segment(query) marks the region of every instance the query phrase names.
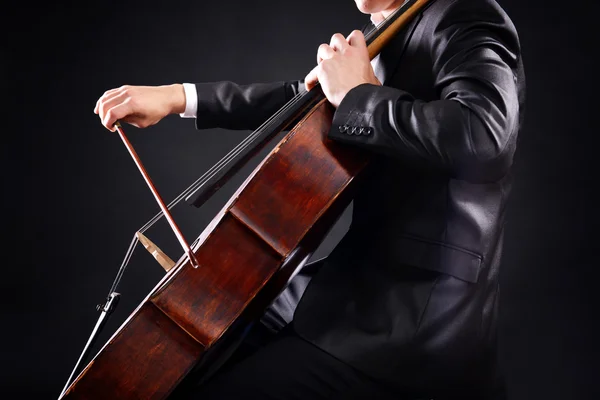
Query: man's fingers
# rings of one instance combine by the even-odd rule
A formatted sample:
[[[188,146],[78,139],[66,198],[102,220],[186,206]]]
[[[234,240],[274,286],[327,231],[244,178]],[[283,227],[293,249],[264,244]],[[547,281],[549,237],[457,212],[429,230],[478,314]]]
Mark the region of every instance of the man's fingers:
[[[317,62],[318,64],[322,62],[323,60],[332,58],[335,54],[335,50],[328,45],[324,43],[319,46],[317,53]]]
[[[320,69],[320,65],[318,65],[310,71],[306,76],[304,80],[305,86],[307,91],[310,91],[318,82],[318,74]]]
[[[104,102],[109,98],[114,96],[122,88],[116,88],[106,91],[97,101],[94,109],[94,113],[99,114],[100,110],[100,106],[102,102]]]
[[[127,96],[127,94],[123,91],[115,91],[103,97],[99,103],[97,113],[101,119],[104,119],[106,112],[116,105],[125,101]]]
[[[336,51],[343,52],[349,45],[346,39],[342,34],[338,33],[337,33],[332,36],[330,43],[330,47],[334,49]]]
[[[348,37],[347,41],[350,46],[355,47],[363,48],[367,49],[366,41],[363,33],[359,30],[355,30],[351,32],[351,33]]]
[[[115,131],[115,124],[117,120],[122,119],[127,116],[130,112],[130,108],[128,103],[121,103],[111,108],[107,111],[105,116],[102,122],[104,126],[108,129],[113,132]]]

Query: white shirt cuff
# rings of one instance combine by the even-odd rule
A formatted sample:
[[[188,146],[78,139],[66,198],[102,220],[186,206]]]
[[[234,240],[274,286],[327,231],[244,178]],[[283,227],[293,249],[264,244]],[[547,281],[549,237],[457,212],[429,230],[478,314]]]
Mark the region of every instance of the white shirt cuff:
[[[186,100],[186,105],[184,113],[179,114],[183,118],[195,118],[197,113],[197,104],[198,100],[197,97],[197,93],[195,84],[187,83],[182,83],[184,89]]]

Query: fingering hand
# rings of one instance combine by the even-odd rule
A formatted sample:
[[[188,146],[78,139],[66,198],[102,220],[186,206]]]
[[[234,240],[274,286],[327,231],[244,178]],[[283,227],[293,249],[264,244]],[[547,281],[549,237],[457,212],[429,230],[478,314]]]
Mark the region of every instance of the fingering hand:
[[[319,81],[325,95],[331,104],[337,108],[347,93],[353,88],[364,83],[370,83],[376,85],[382,85],[375,75],[371,64],[365,39],[361,31],[355,30],[346,39],[339,33],[333,34],[330,44],[323,44],[318,48],[317,59],[318,64],[305,78],[305,83],[307,90],[311,90]]]

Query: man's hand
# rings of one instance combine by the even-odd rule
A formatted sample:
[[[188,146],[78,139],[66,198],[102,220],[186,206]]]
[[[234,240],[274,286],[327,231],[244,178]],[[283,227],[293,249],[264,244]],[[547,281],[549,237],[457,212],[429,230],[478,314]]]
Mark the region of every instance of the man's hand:
[[[186,99],[184,90],[181,84],[160,86],[125,86],[107,91],[100,97],[95,106],[94,113],[98,114],[103,125],[112,132],[116,129],[114,125],[117,120],[123,121],[139,128],[144,128],[155,124],[169,114],[184,112]]]
[[[364,36],[361,31],[355,30],[345,39],[342,34],[337,33],[333,36],[329,45],[323,44],[318,48],[317,59],[318,64],[305,78],[306,89],[311,90],[319,81],[325,95],[331,104],[337,108],[347,93],[353,88],[364,83],[370,83],[376,85],[382,85],[375,75],[370,61]]]

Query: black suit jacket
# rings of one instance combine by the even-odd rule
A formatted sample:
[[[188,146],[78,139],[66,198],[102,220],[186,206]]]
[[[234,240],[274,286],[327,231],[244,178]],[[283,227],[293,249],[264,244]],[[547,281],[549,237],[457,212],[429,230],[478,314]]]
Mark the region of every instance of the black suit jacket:
[[[384,73],[384,87],[364,84],[351,90],[335,112],[330,138],[376,154],[354,199],[352,226],[306,289],[293,320],[297,333],[331,354],[380,380],[407,387],[436,388],[446,394],[455,386],[474,385],[489,365],[489,356],[493,349],[498,293],[498,280],[505,209],[511,186],[511,168],[523,115],[525,84],[518,34],[506,12],[493,0],[436,0],[415,18],[381,53],[380,60]],[[198,83],[198,128],[254,129],[299,92],[300,82],[265,83],[241,86],[230,82]]]

